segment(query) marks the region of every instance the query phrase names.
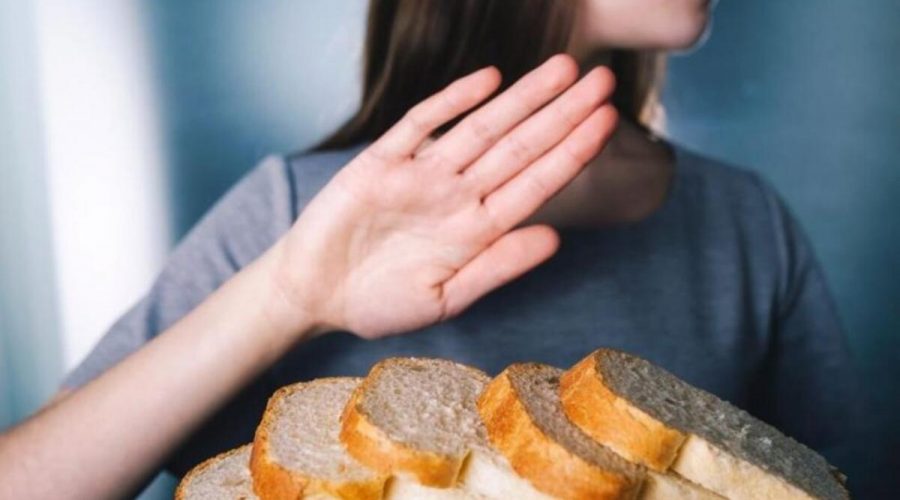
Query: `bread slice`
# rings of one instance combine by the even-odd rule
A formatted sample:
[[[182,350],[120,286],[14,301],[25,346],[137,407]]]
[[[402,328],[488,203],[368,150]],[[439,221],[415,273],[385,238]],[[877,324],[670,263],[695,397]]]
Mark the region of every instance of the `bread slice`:
[[[512,471],[505,459],[490,448],[486,440],[484,427],[475,408],[475,401],[490,379],[486,374],[474,368],[445,360],[421,358],[390,358],[377,363],[364,381],[353,394],[344,411],[341,438],[353,456],[370,467],[393,476],[386,493],[387,498],[493,498],[548,499]]]
[[[362,465],[348,454],[339,439],[341,413],[352,392],[361,383],[359,378],[339,377],[318,379],[311,382],[295,384],[281,388],[271,397],[255,436],[250,466],[256,493],[263,499],[332,498],[381,499],[388,476]]]
[[[842,475],[815,452],[734,406],[681,380],[663,369],[635,356],[609,349],[600,349],[579,362],[561,377],[560,395],[565,412],[571,420],[594,439],[608,446],[623,456],[658,471],[673,470],[688,479],[731,499],[819,499],[836,500],[849,498]]]
[[[175,500],[254,500],[258,498],[254,493],[250,474],[248,466],[251,452],[251,445],[245,445],[236,449],[228,451],[205,461],[191,470],[181,481],[175,493]]]
[[[627,461],[609,449],[595,442],[565,417],[559,398],[559,378],[563,370],[536,363],[521,363],[510,366],[492,381],[478,400],[478,408],[486,426],[490,442],[506,456],[515,471],[527,479],[540,490],[557,498],[570,499],[668,499],[675,498],[720,499],[722,498],[674,475],[649,473],[645,468]]]

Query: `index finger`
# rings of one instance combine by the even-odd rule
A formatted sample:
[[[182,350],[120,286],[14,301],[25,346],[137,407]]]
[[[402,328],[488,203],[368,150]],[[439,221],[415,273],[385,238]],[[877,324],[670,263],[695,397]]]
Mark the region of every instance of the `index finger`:
[[[415,105],[406,112],[403,117],[375,141],[367,149],[383,160],[401,160],[410,157],[431,134],[434,130],[474,107],[492,94],[500,86],[501,78],[499,70],[493,66],[488,66],[456,80],[441,90]]]
[[[447,160],[447,167],[457,172],[466,168],[512,129],[550,101],[573,83],[578,77],[579,68],[574,59],[568,54],[557,54],[518,80],[508,89],[465,118],[428,148],[428,153],[442,160]]]

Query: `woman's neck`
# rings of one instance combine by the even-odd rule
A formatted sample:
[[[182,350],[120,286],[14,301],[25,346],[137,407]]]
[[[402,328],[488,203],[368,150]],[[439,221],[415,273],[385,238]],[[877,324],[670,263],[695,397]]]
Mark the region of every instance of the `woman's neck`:
[[[574,227],[595,228],[639,221],[653,214],[665,201],[674,171],[674,155],[669,145],[628,120],[622,119],[616,131],[602,152],[590,162],[576,178],[524,223],[545,223],[557,227]]]
[[[524,223],[545,223],[558,227],[601,227],[639,221],[654,213],[665,202],[674,171],[674,154],[669,145],[644,128],[623,117],[613,135],[602,152],[589,163],[582,173]],[[582,75],[599,65],[609,65],[611,61],[611,51],[575,43],[580,37],[572,38],[568,52],[578,59]]]

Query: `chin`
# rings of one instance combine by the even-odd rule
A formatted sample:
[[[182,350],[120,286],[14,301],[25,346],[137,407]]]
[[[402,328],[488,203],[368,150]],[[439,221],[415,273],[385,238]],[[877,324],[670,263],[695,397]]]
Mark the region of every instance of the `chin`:
[[[712,11],[715,4],[715,0],[590,0],[582,28],[589,43],[598,48],[609,48],[668,51],[682,51],[697,47],[706,39],[710,30]]]
[[[661,38],[658,49],[664,50],[681,51],[695,48],[700,45],[707,39],[711,29],[711,21],[707,13],[699,13],[689,18],[682,20],[682,22],[669,25],[666,33]]]

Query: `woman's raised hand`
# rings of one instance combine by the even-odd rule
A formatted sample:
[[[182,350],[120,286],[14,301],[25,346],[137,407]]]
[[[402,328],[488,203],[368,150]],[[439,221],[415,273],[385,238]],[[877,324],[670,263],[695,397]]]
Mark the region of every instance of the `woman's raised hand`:
[[[418,329],[456,315],[485,294],[540,264],[556,251],[559,239],[552,227],[540,226],[516,227],[571,180],[600,151],[614,129],[617,114],[607,102],[615,83],[610,71],[598,66],[578,81],[578,68],[571,56],[556,55],[460,121],[457,125],[434,141],[429,138],[438,127],[480,104],[500,86],[500,73],[493,67],[481,69],[456,81],[410,109],[401,120],[353,159],[310,202],[282,241],[275,280],[286,302],[313,320],[319,330],[345,329],[367,339]]]

